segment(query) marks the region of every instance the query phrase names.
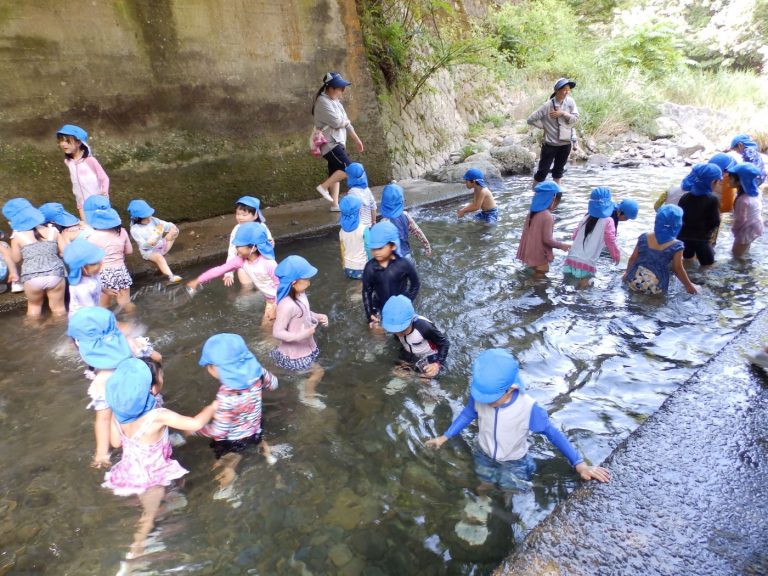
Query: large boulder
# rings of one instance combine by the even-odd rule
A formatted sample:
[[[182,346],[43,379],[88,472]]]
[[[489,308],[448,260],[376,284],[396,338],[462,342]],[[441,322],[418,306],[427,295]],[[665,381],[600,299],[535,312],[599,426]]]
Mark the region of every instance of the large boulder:
[[[426,178],[433,181],[448,183],[463,182],[463,177],[466,171],[472,168],[476,168],[480,170],[484,173],[486,181],[491,182],[501,182],[501,174],[497,166],[492,162],[485,160],[481,160],[476,162],[464,162],[457,164],[443,166],[437,170],[427,173]]]
[[[502,175],[532,174],[535,162],[535,155],[528,149],[519,145],[513,144],[512,145],[496,147],[490,150],[490,155],[493,159],[494,163],[498,166]]]

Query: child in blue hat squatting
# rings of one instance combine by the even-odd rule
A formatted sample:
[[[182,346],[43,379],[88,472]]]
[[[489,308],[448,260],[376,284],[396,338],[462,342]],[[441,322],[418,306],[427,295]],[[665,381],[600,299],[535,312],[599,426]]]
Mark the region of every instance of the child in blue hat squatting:
[[[172,272],[165,258],[165,254],[169,252],[179,234],[178,228],[172,223],[160,219],[153,216],[155,210],[146,201],[139,199],[134,199],[128,205],[127,209],[131,218],[130,235],[136,243],[143,259],[152,262],[164,276],[166,276],[172,285],[179,282],[183,279]]]
[[[397,295],[390,298],[383,307],[381,325],[384,330],[395,335],[402,346],[402,356],[406,366],[415,371],[421,376],[427,378],[435,378],[445,364],[449,349],[450,343],[443,333],[428,319],[415,313],[412,302],[405,295]]]
[[[496,224],[498,221],[498,211],[494,196],[490,190],[486,185],[483,172],[475,168],[471,168],[465,173],[463,178],[467,189],[473,190],[473,197],[472,202],[464,206],[457,211],[457,217],[460,218],[464,215],[470,212],[481,211],[473,217],[475,219],[490,224]]]
[[[607,469],[587,465],[561,431],[550,422],[547,412],[528,395],[520,378],[518,362],[508,351],[500,349],[489,349],[481,353],[473,364],[469,402],[443,435],[426,441],[427,447],[440,448],[448,439],[457,435],[474,420],[478,420],[477,446],[473,451],[476,473],[484,483],[495,484],[504,489],[518,488],[530,479],[536,467],[533,459],[528,453],[527,438],[529,431],[543,434],[565,455],[582,479],[609,482],[610,475]]]

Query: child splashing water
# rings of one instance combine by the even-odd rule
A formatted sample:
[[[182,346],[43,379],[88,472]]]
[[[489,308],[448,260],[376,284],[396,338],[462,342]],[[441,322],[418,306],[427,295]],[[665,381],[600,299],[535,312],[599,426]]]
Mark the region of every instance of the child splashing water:
[[[758,167],[750,163],[739,163],[730,169],[730,180],[737,185],[738,191],[734,202],[732,232],[734,239],[732,249],[732,253],[735,258],[742,258],[749,249],[752,242],[764,234],[764,225],[762,217],[762,198],[759,190],[760,174]]]
[[[667,293],[670,267],[689,293],[694,294],[698,292],[697,288],[690,280],[682,264],[683,243],[675,239],[682,226],[683,210],[676,205],[666,204],[657,211],[653,233],[641,234],[633,253],[629,258],[623,279],[632,291],[655,295]]]
[[[99,306],[102,292],[100,277],[100,272],[105,251],[84,239],[76,239],[64,249],[64,261],[68,269],[69,293],[70,297],[69,306],[69,315],[70,319],[80,308]]]
[[[560,187],[555,183],[550,181],[537,184],[534,190],[534,196],[531,203],[529,215],[526,219],[517,253],[516,258],[524,262],[534,275],[542,278],[549,270],[549,263],[554,260],[553,248],[566,251],[570,249],[571,245],[554,240],[553,236],[554,218],[551,212],[556,202],[557,195],[560,191]]]
[[[103,249],[105,253],[101,274],[102,285],[105,289],[101,299],[101,305],[105,307],[110,305],[112,298],[116,299],[119,306],[129,313],[134,307],[130,295],[130,288],[132,284],[132,279],[125,264],[125,255],[131,255],[133,251],[128,234],[122,226],[119,214],[112,208],[94,210],[90,212],[86,211],[87,222],[94,230],[87,237],[88,241]]]
[[[324,369],[315,361],[319,354],[319,350],[313,337],[318,323],[323,326],[328,326],[328,316],[311,311],[306,292],[311,283],[310,279],[317,274],[317,269],[300,256],[292,255],[284,259],[277,267],[275,272],[279,280],[277,295],[277,312],[272,334],[279,342],[279,346],[270,352],[270,356],[279,367],[294,372],[310,372],[299,395],[300,401],[314,408],[322,409],[326,406],[316,395],[316,386],[324,374]]]
[[[153,216],[155,211],[145,200],[135,199],[129,203],[127,209],[131,218],[130,234],[136,243],[143,259],[152,262],[163,275],[167,277],[170,284],[176,284],[182,280],[181,276],[175,275],[171,270],[165,258],[165,254],[169,252],[179,234],[179,230],[174,224],[157,218]]]
[[[276,308],[275,301],[279,282],[275,274],[276,265],[274,249],[268,238],[266,227],[262,224],[254,222],[248,222],[238,226],[233,242],[237,248],[237,254],[234,259],[230,259],[223,265],[207,270],[196,279],[186,284],[191,295],[201,285],[215,278],[229,274],[234,270],[238,270],[238,274],[244,272],[249,284],[255,286],[264,296],[266,303],[264,315],[264,322],[274,321],[276,314]]]
[[[592,190],[588,206],[588,212],[573,234],[573,243],[564,264],[563,271],[566,278],[572,277],[576,279],[578,288],[583,289],[590,285],[592,279],[596,273],[598,259],[603,248],[607,247],[614,264],[618,264],[620,260],[620,252],[616,242],[615,228],[611,215],[614,209],[609,188],[599,187]]]
[[[266,220],[260,209],[260,199],[250,196],[243,196],[237,200],[236,204],[235,217],[237,223],[231,231],[228,249],[227,262],[234,260],[238,255],[237,247],[234,242],[235,237],[240,226],[247,223],[254,222],[263,225],[270,243],[273,247],[275,242],[266,224]],[[245,270],[239,269],[237,273],[239,281],[244,288],[252,288],[252,282]],[[225,286],[229,287],[234,284],[234,272],[229,272],[224,275],[223,281]]]
[[[99,163],[93,156],[89,147],[86,143],[89,134],[81,127],[74,125],[65,125],[56,132],[59,147],[65,154],[65,164],[69,171],[77,206],[81,220],[85,220],[84,204],[87,198],[96,195],[101,195],[108,198],[109,192],[109,178]]]
[[[196,433],[212,439],[210,445],[214,450],[216,461],[213,468],[222,468],[217,476],[219,490],[213,499],[230,498],[232,485],[236,477],[236,469],[247,447],[260,445],[268,464],[274,464],[276,459],[270,452],[268,444],[262,437],[262,394],[264,390],[274,391],[278,386],[278,379],[263,367],[249,349],[240,335],[223,333],[210,337],[204,344],[199,362],[207,370],[208,374],[220,382],[216,398],[217,408],[211,421]]]
[[[106,403],[114,415],[110,427],[110,440],[113,447],[122,447],[122,458],[105,475],[103,487],[111,490],[118,496],[138,495],[143,511],[129,551],[125,558],[129,560],[143,555],[146,538],[153,529],[155,519],[165,494],[165,488],[189,472],[171,457],[172,452],[168,427],[192,433],[202,428],[211,418],[217,408],[216,400],[207,406],[194,417],[187,417],[157,406],[151,390],[152,374],[146,363],[139,359],[129,358],[120,363],[106,382]]]

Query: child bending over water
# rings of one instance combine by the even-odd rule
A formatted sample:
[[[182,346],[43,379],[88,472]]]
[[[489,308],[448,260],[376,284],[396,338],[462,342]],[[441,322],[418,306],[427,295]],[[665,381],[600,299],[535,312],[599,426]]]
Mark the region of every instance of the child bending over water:
[[[234,242],[235,237],[240,226],[247,223],[254,222],[262,224],[266,231],[267,238],[273,247],[275,243],[273,237],[266,224],[266,220],[260,208],[260,199],[250,196],[243,196],[237,200],[236,204],[235,217],[237,223],[231,232],[227,256],[227,262],[234,260],[238,255],[237,247]],[[246,271],[242,269],[237,270],[238,279],[244,288],[251,288],[253,284]],[[223,279],[225,286],[229,287],[234,284],[234,272],[228,272]]]
[[[533,459],[528,453],[527,435],[531,432],[544,434],[566,457],[583,480],[609,481],[610,475],[607,469],[587,465],[562,432],[550,422],[547,412],[528,395],[519,374],[519,362],[508,352],[501,349],[490,349],[481,353],[472,365],[469,402],[443,435],[426,441],[426,445],[438,449],[448,440],[457,435],[474,420],[478,420],[477,446],[473,450],[475,472],[485,485],[497,485],[503,489],[514,489],[529,481],[536,467]]]
[[[554,218],[551,212],[558,201],[557,195],[561,193],[560,188],[555,182],[543,182],[536,185],[529,213],[524,226],[520,243],[517,251],[516,258],[524,262],[529,269],[537,276],[544,276],[549,270],[549,263],[554,260],[553,248],[568,251],[571,246],[566,243],[556,241],[553,237]]]
[[[457,211],[458,219],[469,212],[480,211],[474,217],[475,220],[481,221],[487,224],[496,224],[498,221],[498,210],[493,194],[486,185],[483,172],[475,168],[471,168],[464,175],[465,184],[467,189],[473,190],[473,199],[471,203],[466,205]]]

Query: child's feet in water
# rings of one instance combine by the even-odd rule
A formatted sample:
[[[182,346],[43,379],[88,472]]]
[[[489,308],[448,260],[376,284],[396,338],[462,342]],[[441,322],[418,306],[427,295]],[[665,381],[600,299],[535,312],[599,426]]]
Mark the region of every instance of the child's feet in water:
[[[168,283],[171,284],[176,284],[180,283],[183,279],[181,276],[172,274],[168,277]]]
[[[99,469],[108,468],[111,466],[111,460],[109,455],[105,456],[94,456],[91,462],[91,467],[95,469]]]

